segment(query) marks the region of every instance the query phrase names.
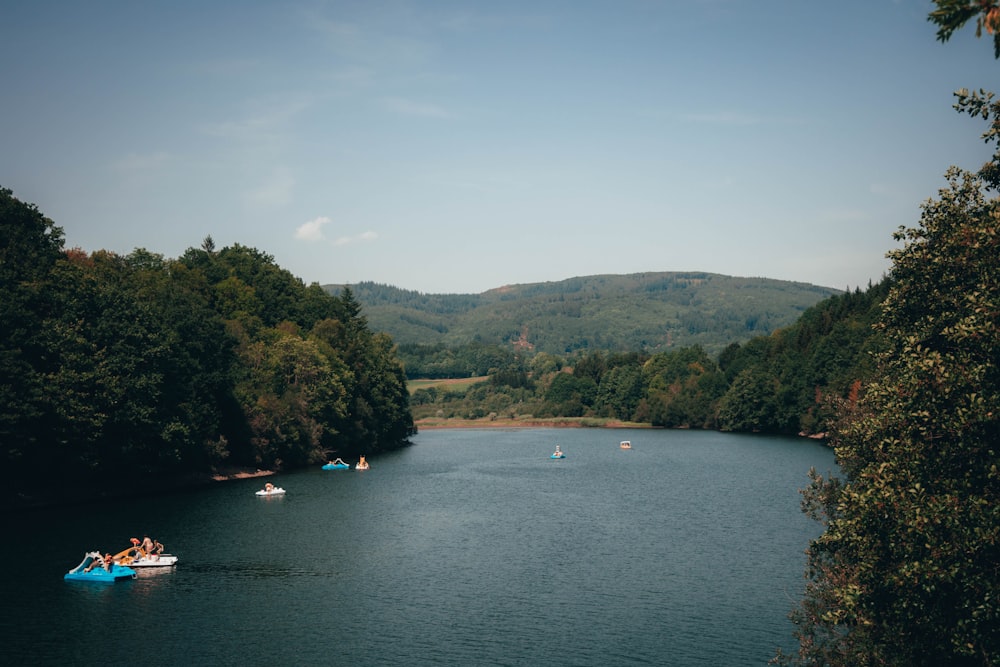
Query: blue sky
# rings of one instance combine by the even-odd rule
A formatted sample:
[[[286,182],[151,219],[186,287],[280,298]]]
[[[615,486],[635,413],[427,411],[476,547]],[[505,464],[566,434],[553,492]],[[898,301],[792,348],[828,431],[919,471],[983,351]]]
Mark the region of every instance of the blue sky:
[[[839,288],[865,286],[887,272],[893,230],[918,223],[921,203],[937,195],[949,164],[976,170],[992,153],[980,136],[986,125],[951,109],[958,87],[998,89],[991,39],[976,39],[970,26],[943,45],[936,41],[929,0],[813,0],[405,1],[39,1],[15,0],[0,20],[0,183],[64,228],[67,246],[127,253],[138,247],[175,258],[211,234],[218,247],[238,243],[260,249],[307,283],[352,283],[369,280],[428,293],[476,293],[507,284],[555,281],[581,275],[692,270],[799,281]]]

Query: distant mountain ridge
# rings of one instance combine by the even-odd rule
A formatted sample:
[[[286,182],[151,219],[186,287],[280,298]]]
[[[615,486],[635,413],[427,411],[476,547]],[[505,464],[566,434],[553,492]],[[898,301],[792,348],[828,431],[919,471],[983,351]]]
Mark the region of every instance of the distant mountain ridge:
[[[373,331],[385,331],[400,345],[419,344],[455,347],[473,342],[514,345],[562,355],[578,350],[659,351],[699,344],[713,355],[732,342],[741,342],[794,323],[805,309],[841,291],[811,284],[763,278],[746,278],[699,272],[651,272],[621,275],[592,275],[551,282],[510,285],[475,294],[427,294],[372,282],[348,285]],[[339,295],[345,285],[325,285],[324,290]]]

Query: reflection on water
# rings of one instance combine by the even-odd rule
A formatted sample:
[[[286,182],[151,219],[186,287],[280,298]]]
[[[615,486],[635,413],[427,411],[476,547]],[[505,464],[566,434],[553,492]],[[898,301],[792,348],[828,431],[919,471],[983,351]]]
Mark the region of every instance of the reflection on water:
[[[259,499],[260,480],[240,480],[157,498],[35,513],[13,520],[7,532],[15,549],[0,551],[0,569],[8,599],[0,636],[9,664],[121,664],[149,655],[153,664],[580,665],[765,665],[777,645],[792,646],[791,627],[786,617],[803,588],[804,548],[819,528],[799,513],[799,493],[811,465],[824,472],[834,467],[832,452],[810,441],[681,431],[531,430],[432,431],[418,435],[415,446],[374,460],[365,474],[307,470],[274,478],[286,496]],[[140,569],[138,579],[102,586],[71,584],[60,579],[85,550],[125,544],[136,533],[152,535],[181,559],[177,567]],[[35,547],[30,578],[14,554],[29,544]],[[107,633],[109,617],[131,619]],[[557,441],[568,458],[549,459]],[[633,450],[619,449],[624,439],[632,440]]]
[[[133,569],[137,573],[137,578],[144,579],[158,579],[162,577],[168,577],[174,575],[176,570],[176,566],[169,567],[142,567]]]

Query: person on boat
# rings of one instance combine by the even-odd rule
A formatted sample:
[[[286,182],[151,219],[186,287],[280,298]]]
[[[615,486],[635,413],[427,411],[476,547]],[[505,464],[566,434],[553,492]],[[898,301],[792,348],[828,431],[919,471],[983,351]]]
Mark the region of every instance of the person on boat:
[[[105,568],[109,573],[113,569],[114,563],[112,557],[109,551],[104,557],[103,562]]]
[[[99,553],[93,559],[89,565],[84,569],[84,572],[89,572],[98,566],[103,567],[105,566],[103,557],[101,557]]]
[[[368,465],[366,461],[365,456],[361,455],[360,458],[358,466],[362,468],[366,468]]]
[[[273,491],[274,487],[272,483],[269,482],[265,484],[265,492],[270,493]]]
[[[132,547],[128,554],[131,558],[137,558],[141,557],[140,540],[134,537],[130,539]]]
[[[556,445],[554,455],[558,456],[562,454],[561,450],[559,445]]]
[[[164,549],[164,545],[157,540],[154,541],[152,552],[153,553],[158,556],[162,553]]]
[[[151,553],[154,546],[152,540],[147,534],[143,539],[141,547],[143,551],[147,554]]]

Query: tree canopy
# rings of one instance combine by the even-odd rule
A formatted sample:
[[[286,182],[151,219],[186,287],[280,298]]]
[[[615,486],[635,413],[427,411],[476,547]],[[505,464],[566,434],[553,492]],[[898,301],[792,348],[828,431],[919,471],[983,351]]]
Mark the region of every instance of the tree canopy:
[[[806,496],[812,511],[828,516],[826,532],[809,547],[809,586],[802,606],[794,617],[799,625],[800,657],[803,664],[844,665],[995,665],[1000,658],[1000,578],[996,567],[1000,560],[1000,370],[995,352],[1000,348],[1000,276],[995,259],[1000,253],[998,201],[984,199],[981,179],[953,168],[939,200],[925,205],[922,226],[896,233],[907,246],[893,253],[893,281],[880,322],[887,346],[877,357],[877,373],[856,404],[845,403],[833,441],[847,484],[818,479]]]
[[[390,340],[371,331],[350,293],[331,296],[317,285],[306,286],[265,253],[236,244],[217,251],[210,237],[175,261],[140,248],[126,256],[63,248],[62,231],[35,208],[16,199],[10,190],[0,189],[0,367],[0,439],[4,468],[10,479],[3,492],[9,502],[40,495],[56,496],[98,486],[147,485],[163,478],[211,471],[222,464],[255,468],[294,467],[318,462],[330,454],[375,453],[403,445],[414,430],[403,371]]]
[[[1000,58],[1000,3],[995,0],[933,0],[937,8],[929,14],[929,20],[938,26],[937,37],[939,41],[946,42],[972,19],[976,20],[976,36],[981,37],[984,31],[988,34],[993,35],[994,51],[995,58]]]
[[[826,479],[815,473],[804,500],[805,511],[825,522],[825,531],[808,549],[807,591],[801,605],[793,614],[800,646],[796,656],[779,655],[777,661],[810,665],[849,666],[1000,665],[1000,358],[1000,201],[989,192],[997,190],[1000,167],[996,158],[975,174],[951,167],[938,198],[924,204],[919,227],[901,229],[893,236],[905,246],[888,254],[893,262],[890,287],[878,321],[883,347],[874,357],[877,366],[856,400],[843,400],[832,438],[845,479]],[[938,38],[945,39],[976,15],[979,29],[995,34],[1000,14],[995,3],[939,0],[931,19],[943,26]],[[988,95],[960,91],[958,108],[988,121],[987,141],[997,142],[1000,111]]]

